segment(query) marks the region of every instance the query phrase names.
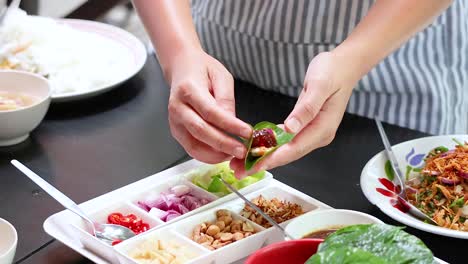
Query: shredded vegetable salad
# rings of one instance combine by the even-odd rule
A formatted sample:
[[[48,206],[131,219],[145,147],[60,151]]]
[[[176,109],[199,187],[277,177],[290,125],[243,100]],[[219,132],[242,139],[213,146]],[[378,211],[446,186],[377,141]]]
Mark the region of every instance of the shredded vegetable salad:
[[[460,231],[468,231],[468,142],[463,144],[455,140],[458,144],[455,148],[450,150],[444,147],[439,147],[431,151],[427,156],[425,160],[425,164],[421,171],[420,176],[412,179],[407,182],[407,197],[410,202],[432,218],[439,226]]]

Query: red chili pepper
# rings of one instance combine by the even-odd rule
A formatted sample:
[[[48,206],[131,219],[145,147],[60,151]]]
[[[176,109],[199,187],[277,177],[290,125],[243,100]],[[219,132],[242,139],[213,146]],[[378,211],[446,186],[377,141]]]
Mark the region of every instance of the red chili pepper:
[[[120,225],[126,227],[130,229],[137,234],[147,231],[150,228],[148,224],[143,222],[143,221],[134,214],[122,215],[123,214],[116,212],[118,213],[111,213],[108,217],[108,223]]]
[[[112,242],[112,246],[114,246],[122,242],[122,240],[115,240]]]
[[[121,219],[123,215],[120,213],[113,213],[109,215],[107,220],[108,220],[109,225],[110,224],[118,224],[120,223],[120,219]]]

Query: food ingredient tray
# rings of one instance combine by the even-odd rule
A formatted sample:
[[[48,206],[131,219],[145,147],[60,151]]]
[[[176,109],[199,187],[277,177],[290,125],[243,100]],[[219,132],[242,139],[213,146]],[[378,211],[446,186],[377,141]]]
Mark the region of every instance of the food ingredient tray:
[[[241,212],[246,204],[234,194],[218,197],[191,184],[187,177],[193,170],[208,165],[192,160],[88,201],[79,206],[89,214],[94,221],[105,222],[108,214],[117,211],[124,214],[133,213],[149,224],[151,229],[123,242],[114,246],[110,246],[98,240],[84,231],[84,225],[81,219],[69,211],[65,210],[50,216],[44,223],[44,228],[47,233],[97,264],[112,263],[133,264],[137,263],[130,256],[133,250],[143,247],[147,241],[168,241],[184,247],[193,254],[189,264],[211,264],[242,263],[245,258],[260,248],[272,243],[284,240],[282,234],[273,227],[265,228],[242,216]],[[183,183],[188,185],[199,194],[212,202],[167,222],[163,222],[138,206],[137,201],[149,193],[156,193],[163,192],[172,186]],[[194,229],[202,223],[215,221],[219,210],[229,212],[233,220],[246,223],[253,228],[252,234],[218,248],[208,248],[194,241]],[[305,212],[326,209],[331,207],[303,193],[272,178],[271,174],[267,173],[263,179],[242,189],[241,192],[250,200],[262,195],[266,199],[276,198],[300,205]],[[280,224],[285,227],[291,219]]]

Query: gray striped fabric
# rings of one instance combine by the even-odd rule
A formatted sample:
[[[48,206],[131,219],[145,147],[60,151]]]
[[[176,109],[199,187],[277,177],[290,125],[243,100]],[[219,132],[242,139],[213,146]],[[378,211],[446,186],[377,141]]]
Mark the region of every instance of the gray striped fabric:
[[[307,67],[312,58],[320,52],[331,50],[341,43],[366,14],[375,0],[192,0],[192,11],[196,27],[205,50],[223,63],[235,77],[255,84],[260,87],[295,97],[299,95]],[[379,116],[386,122],[434,134],[468,133],[468,0],[457,0],[448,10],[433,23],[382,62],[359,82],[348,104],[347,112],[369,117]]]

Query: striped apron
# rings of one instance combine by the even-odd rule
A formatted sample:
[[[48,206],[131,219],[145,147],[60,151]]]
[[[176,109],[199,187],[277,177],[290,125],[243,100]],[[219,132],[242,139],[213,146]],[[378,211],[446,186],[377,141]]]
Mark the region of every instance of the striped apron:
[[[297,97],[301,91],[304,78],[309,62],[320,52],[332,50],[344,40],[369,10],[375,0],[192,0],[192,15],[204,49],[210,54],[222,62],[235,77],[252,83],[262,88]],[[468,133],[468,0],[456,0],[452,6],[423,31],[419,33],[379,64],[374,69],[361,79],[355,88],[347,107],[348,112],[371,118],[378,116],[386,122],[434,134]]]

